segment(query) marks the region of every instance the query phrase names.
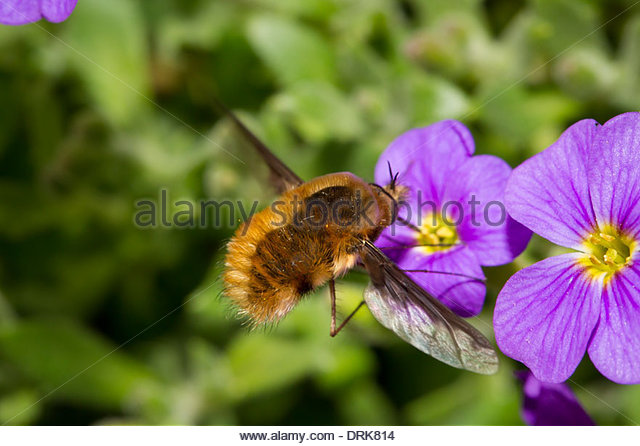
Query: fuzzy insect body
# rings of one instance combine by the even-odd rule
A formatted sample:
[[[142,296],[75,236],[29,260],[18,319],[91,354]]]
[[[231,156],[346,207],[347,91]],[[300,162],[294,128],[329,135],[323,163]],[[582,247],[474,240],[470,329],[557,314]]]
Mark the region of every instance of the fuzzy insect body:
[[[255,324],[278,321],[289,312],[303,296],[352,269],[359,260],[359,252],[365,241],[374,241],[383,229],[392,223],[393,195],[381,191],[379,187],[368,184],[353,174],[345,172],[324,175],[286,192],[277,200],[238,228],[228,247],[225,276],[226,293],[245,316]]]
[[[404,340],[420,350],[451,366],[483,374],[497,373],[498,357],[490,342],[476,329],[454,313],[434,296],[419,286],[373,244],[383,229],[394,222],[399,201],[409,191],[397,183],[398,174],[390,174],[390,184],[384,187],[365,181],[348,172],[329,174],[305,182],[278,158],[231,112],[222,105],[218,104],[269,168],[272,182],[281,195],[271,206],[258,213],[238,228],[228,245],[224,274],[225,294],[254,325],[277,321],[286,315],[304,295],[329,282],[331,298],[331,336],[337,334],[359,308],[366,303],[374,317]],[[357,264],[362,264],[370,277],[370,283],[364,292],[364,301],[336,328],[335,280]]]

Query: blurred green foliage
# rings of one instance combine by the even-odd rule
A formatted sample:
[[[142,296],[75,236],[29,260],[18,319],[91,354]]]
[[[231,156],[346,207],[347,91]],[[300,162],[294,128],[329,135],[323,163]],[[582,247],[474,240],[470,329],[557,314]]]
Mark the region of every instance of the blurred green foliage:
[[[488,378],[455,370],[426,357],[384,329],[364,309],[336,339],[329,338],[329,309],[326,289],[307,299],[278,326],[251,332],[239,324],[221,297],[220,273],[225,243],[233,229],[137,229],[132,221],[139,198],[157,198],[162,187],[175,198],[253,199],[267,194],[253,176],[252,152],[242,149],[212,105],[215,96],[236,110],[304,178],[345,169],[370,179],[377,156],[401,132],[445,118],[461,119],[473,130],[478,152],[498,155],[515,165],[551,144],[568,124],[588,116],[602,121],[640,105],[640,9],[633,1],[480,0],[219,0],[82,0],[66,23],[0,27],[0,279],[0,423],[22,424],[519,424],[520,390],[511,373],[518,365],[503,356],[500,374]],[[640,388],[607,382],[585,359],[570,385],[599,424],[630,424],[640,418]],[[487,308],[475,325],[491,337],[491,313],[499,287],[517,269],[558,251],[536,237],[514,265],[488,269]],[[367,278],[354,272],[338,285],[341,311],[345,315],[358,303]]]

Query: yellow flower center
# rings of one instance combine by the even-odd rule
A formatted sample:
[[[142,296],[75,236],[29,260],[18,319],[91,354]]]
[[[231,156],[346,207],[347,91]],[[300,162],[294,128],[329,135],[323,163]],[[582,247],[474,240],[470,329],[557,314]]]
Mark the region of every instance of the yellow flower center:
[[[428,214],[423,220],[423,224],[417,228],[420,232],[417,237],[417,241],[424,251],[429,254],[440,251],[445,251],[449,249],[458,242],[458,236],[455,225],[450,224],[438,214]]]
[[[586,249],[587,255],[583,262],[591,273],[596,276],[604,274],[606,280],[630,264],[632,260],[632,255],[636,247],[636,242],[612,226],[607,226],[599,230],[595,231],[587,236],[583,243]]]

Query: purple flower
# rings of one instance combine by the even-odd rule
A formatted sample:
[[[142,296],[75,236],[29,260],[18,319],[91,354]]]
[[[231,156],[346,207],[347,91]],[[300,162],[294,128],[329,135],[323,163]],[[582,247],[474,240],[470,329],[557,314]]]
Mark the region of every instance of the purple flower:
[[[20,25],[35,22],[43,18],[51,22],[60,22],[66,19],[71,13],[76,6],[77,0],[0,0],[0,23],[8,25]]]
[[[533,426],[583,426],[594,425],[593,421],[585,411],[569,387],[563,383],[546,383],[539,381],[529,370],[521,370],[514,373],[523,382],[523,397],[522,417],[526,424]]]
[[[462,123],[455,121],[442,121],[426,127],[408,131],[393,141],[378,160],[375,171],[375,180],[380,186],[391,182],[390,170],[398,175],[398,186],[407,188],[407,195],[399,207],[399,220],[382,233],[376,244],[421,286],[463,317],[475,315],[481,311],[486,291],[482,266],[491,266],[509,263],[526,247],[531,235],[530,231],[506,215],[502,201],[504,189],[511,170],[504,161],[494,156],[484,155],[473,156],[474,144],[471,134]]]
[[[601,126],[595,120],[583,120],[568,128],[553,145],[516,168],[509,179],[505,196],[508,211],[514,218],[550,241],[577,251],[546,259],[520,271],[510,278],[498,296],[494,317],[497,344],[505,354],[526,364],[540,381],[561,382],[569,378],[587,351],[596,368],[610,380],[624,384],[640,383],[640,269],[637,246],[640,234],[640,113],[621,114]]]

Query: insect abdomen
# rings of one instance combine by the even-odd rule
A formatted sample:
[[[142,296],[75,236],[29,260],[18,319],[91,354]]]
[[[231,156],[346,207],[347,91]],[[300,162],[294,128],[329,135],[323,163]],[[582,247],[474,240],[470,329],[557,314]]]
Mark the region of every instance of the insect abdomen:
[[[320,231],[308,232],[291,224],[267,232],[256,244],[255,251],[247,258],[241,260],[233,258],[237,251],[243,249],[243,238],[231,240],[225,278],[228,294],[243,313],[256,323],[272,322],[280,319],[306,294],[327,282],[333,275],[333,259],[331,246],[327,246],[327,236]]]

